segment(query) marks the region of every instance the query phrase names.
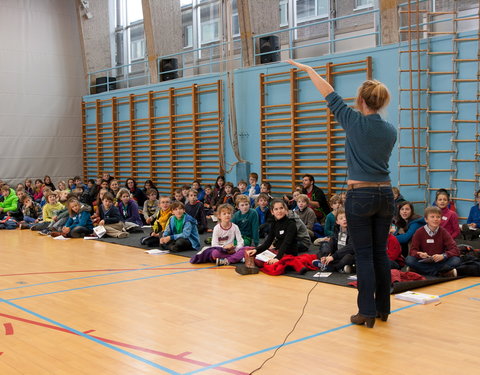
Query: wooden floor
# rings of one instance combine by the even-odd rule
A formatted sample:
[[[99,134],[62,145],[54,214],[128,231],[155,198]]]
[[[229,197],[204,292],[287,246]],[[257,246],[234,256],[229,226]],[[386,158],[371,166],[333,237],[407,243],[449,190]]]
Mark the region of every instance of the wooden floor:
[[[191,265],[186,258],[170,255],[147,255],[143,250],[95,241],[77,240],[60,241],[28,231],[2,230],[0,234],[0,374],[70,374],[132,375],[143,374],[248,374],[262,363],[283,340],[299,316],[313,282],[289,277],[275,277],[263,275],[239,276],[229,267],[216,268],[210,265]],[[356,312],[356,290],[320,283],[312,292],[303,317],[284,347],[256,374],[478,374],[480,370],[480,278],[466,278],[421,289],[427,293],[442,295],[441,304],[417,305],[392,299],[393,313],[388,323],[377,322],[374,329],[349,325],[349,314]]]

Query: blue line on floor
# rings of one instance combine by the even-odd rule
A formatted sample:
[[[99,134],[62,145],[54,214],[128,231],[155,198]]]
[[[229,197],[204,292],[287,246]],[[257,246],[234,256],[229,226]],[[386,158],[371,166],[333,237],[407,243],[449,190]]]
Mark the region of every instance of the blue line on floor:
[[[112,272],[106,271],[107,273],[100,274],[74,278],[58,280],[27,285],[15,287],[0,289],[0,292],[18,289],[49,284],[77,280],[86,279],[90,278],[108,276],[116,274],[131,272],[146,270],[164,267],[182,264],[190,262],[186,261],[177,263],[162,265],[135,269],[119,271]]]
[[[214,364],[189,372],[182,374],[183,375],[190,375],[198,373],[221,366],[224,366],[228,364],[242,360],[246,358],[252,357],[265,352],[272,351],[283,345],[276,345],[271,347],[254,352],[238,357],[228,360]],[[291,345],[296,343],[314,338],[349,327],[354,325],[350,323],[334,328],[314,334],[301,338],[287,342],[283,346]],[[455,291],[450,292],[440,296],[440,297],[444,297],[453,294],[475,287],[480,286],[480,283],[477,283],[470,286],[459,289]],[[394,310],[390,313],[393,313],[417,306],[420,304],[412,303],[414,304],[408,305]]]
[[[98,339],[88,335],[82,332],[46,317],[25,308],[9,301],[4,299],[0,298],[0,301],[34,316],[71,332],[77,334],[77,335],[97,343],[103,346],[142,362],[153,367],[164,371],[169,374],[175,375],[179,375],[179,373],[155,363],[149,360],[132,353],[125,350],[102,341]]]
[[[206,269],[215,268],[217,266],[211,266],[209,267],[197,268],[188,270],[175,272],[166,274],[157,275],[142,277],[133,279],[123,280],[112,282],[81,287],[74,288],[51,292],[44,293],[33,295],[14,298],[6,299],[6,301],[11,301],[24,299],[42,296],[72,291],[92,288],[95,287],[111,285],[129,282],[148,279],[161,277],[184,273],[193,272]]]

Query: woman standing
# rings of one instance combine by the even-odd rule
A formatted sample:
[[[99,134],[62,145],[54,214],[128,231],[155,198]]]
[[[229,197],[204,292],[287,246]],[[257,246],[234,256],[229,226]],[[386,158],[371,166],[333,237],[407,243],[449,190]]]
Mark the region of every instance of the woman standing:
[[[396,138],[396,128],[382,119],[378,112],[388,104],[390,96],[386,85],[374,80],[365,81],[358,90],[356,101],[357,112],[350,108],[334,90],[335,89],[309,66],[288,60],[290,64],[307,73],[317,89],[325,98],[331,111],[346,133],[345,149],[348,170],[347,195],[345,206],[348,225],[355,250],[358,287],[358,313],[350,317],[352,323],[373,328],[376,315],[386,322],[390,311],[390,266],[386,251],[386,247],[389,230],[394,211],[394,201],[389,174],[388,163]]]

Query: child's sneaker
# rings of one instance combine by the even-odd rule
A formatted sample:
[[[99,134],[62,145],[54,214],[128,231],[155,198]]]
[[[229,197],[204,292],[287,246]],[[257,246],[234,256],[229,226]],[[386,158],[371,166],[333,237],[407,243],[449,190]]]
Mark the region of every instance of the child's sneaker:
[[[29,229],[29,225],[26,223],[22,223],[19,225],[19,229],[21,230],[25,229]]]
[[[320,268],[321,266],[321,261],[319,259],[315,259],[312,261],[312,265],[315,267]]]
[[[229,265],[229,263],[228,259],[224,258],[217,258],[216,261],[216,265],[219,266]]]
[[[238,274],[244,275],[253,274],[257,274],[259,273],[259,269],[258,267],[250,268],[245,266],[247,265],[243,264],[237,264],[235,270]]]
[[[350,265],[345,265],[343,268],[343,273],[347,274],[351,274],[353,271],[353,267]]]
[[[50,230],[48,229],[44,229],[38,232],[41,235],[47,236],[50,235]]]

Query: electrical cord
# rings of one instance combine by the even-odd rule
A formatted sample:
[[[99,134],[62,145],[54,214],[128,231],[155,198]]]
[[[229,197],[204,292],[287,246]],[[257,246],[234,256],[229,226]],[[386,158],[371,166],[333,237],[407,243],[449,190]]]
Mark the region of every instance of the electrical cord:
[[[272,355],[268,358],[257,368],[248,374],[251,375],[260,370],[265,364],[267,362],[275,356],[278,350],[284,346],[289,336],[293,333],[304,314],[307,305],[309,300],[309,297],[312,292],[319,283],[320,282],[316,282],[312,288],[310,290],[307,295],[305,303],[302,309],[301,315],[299,317],[291,330],[286,336],[281,345],[277,347]]]

